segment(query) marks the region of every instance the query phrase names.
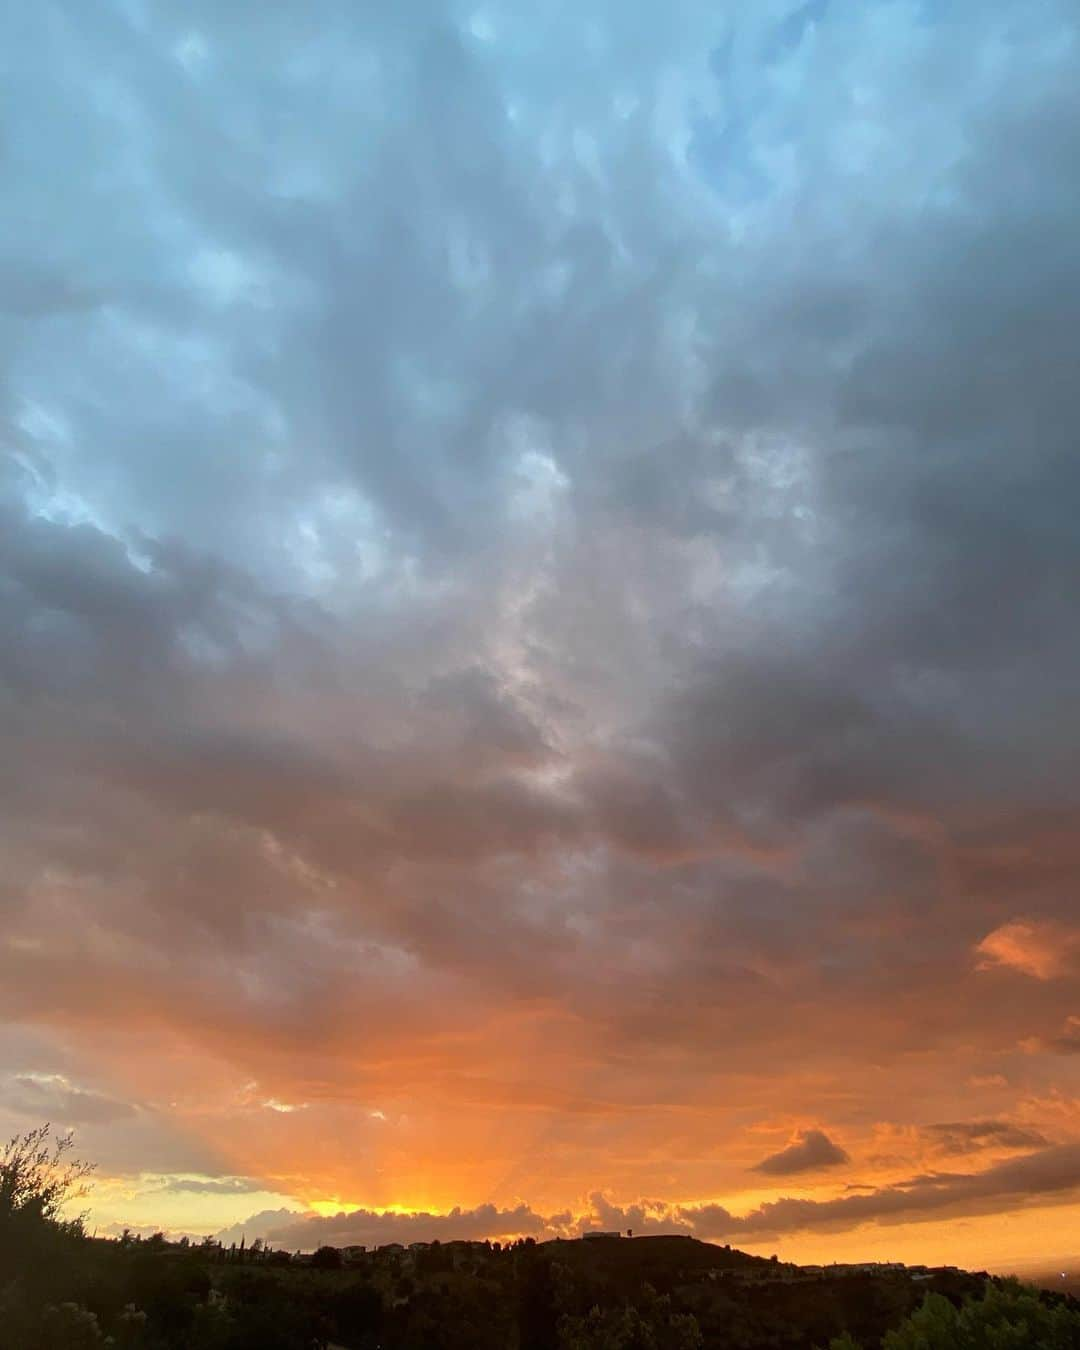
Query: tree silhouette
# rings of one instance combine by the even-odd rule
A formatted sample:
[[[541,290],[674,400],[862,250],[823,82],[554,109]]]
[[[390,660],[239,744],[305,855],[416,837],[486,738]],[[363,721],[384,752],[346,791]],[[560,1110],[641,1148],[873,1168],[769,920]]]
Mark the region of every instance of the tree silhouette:
[[[27,1256],[43,1232],[50,1229],[81,1233],[83,1216],[63,1218],[64,1207],[88,1194],[87,1181],[95,1165],[69,1157],[73,1141],[71,1133],[53,1136],[47,1123],[22,1135],[13,1136],[0,1154],[0,1259],[12,1260],[19,1255]]]

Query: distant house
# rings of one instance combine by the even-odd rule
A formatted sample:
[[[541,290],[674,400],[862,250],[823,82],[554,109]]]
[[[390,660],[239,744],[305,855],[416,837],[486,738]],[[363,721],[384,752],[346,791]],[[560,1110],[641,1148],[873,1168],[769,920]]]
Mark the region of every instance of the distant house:
[[[345,1260],[353,1260],[366,1255],[367,1251],[366,1245],[356,1244],[352,1244],[341,1249],[341,1254]]]
[[[901,1273],[907,1269],[903,1262],[880,1262],[873,1261],[854,1263],[833,1263],[823,1268],[824,1273],[831,1276],[850,1276],[862,1274],[878,1274]]]
[[[417,1241],[409,1244],[409,1251],[415,1253],[427,1250],[432,1245],[428,1242],[422,1241]]]
[[[777,1282],[779,1277],[778,1271],[770,1265],[742,1267],[736,1268],[729,1272],[731,1277],[740,1284],[765,1284]]]
[[[403,1244],[396,1242],[390,1242],[377,1247],[377,1252],[381,1254],[392,1255],[402,1255],[406,1250]]]
[[[592,1240],[608,1238],[621,1238],[621,1231],[617,1230],[612,1231],[598,1230],[593,1230],[585,1232],[581,1235],[584,1240]]]

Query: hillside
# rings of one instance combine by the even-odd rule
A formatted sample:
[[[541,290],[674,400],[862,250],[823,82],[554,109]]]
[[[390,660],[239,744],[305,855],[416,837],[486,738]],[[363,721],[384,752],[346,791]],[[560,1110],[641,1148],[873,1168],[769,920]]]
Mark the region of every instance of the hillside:
[[[649,1235],[630,1238],[591,1237],[573,1241],[549,1241],[538,1246],[540,1252],[577,1270],[617,1272],[627,1277],[653,1281],[672,1276],[677,1273],[698,1274],[713,1271],[767,1271],[774,1263],[731,1247],[708,1243],[683,1235]]]
[[[929,1292],[944,1295],[951,1307],[997,1286],[987,1276],[957,1271],[811,1270],[682,1237],[598,1238],[534,1243],[438,1242],[374,1251],[322,1249],[313,1256],[166,1242],[162,1239],[94,1240],[59,1230],[42,1232],[35,1257],[10,1251],[0,1330],[0,1350],[56,1350],[112,1344],[134,1350],[322,1350],[619,1350],[645,1346],[652,1350],[814,1350],[847,1333],[868,1350],[877,1350],[883,1335],[917,1310]],[[1048,1307],[1073,1308],[1080,1329],[1080,1305],[1045,1293]]]

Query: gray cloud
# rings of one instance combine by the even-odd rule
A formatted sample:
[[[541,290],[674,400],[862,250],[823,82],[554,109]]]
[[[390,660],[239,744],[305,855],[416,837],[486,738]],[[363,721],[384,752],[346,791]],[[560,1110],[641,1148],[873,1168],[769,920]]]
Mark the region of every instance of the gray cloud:
[[[785,1198],[764,1204],[745,1216],[735,1217],[719,1205],[679,1210],[679,1217],[690,1224],[698,1237],[742,1236],[747,1239],[810,1231],[836,1231],[870,1223],[892,1224],[932,1219],[939,1216],[1001,1212],[1019,1204],[1038,1204],[1071,1197],[1080,1185],[1080,1147],[1072,1144],[1048,1148],[1003,1162],[975,1174],[933,1173],[859,1194],[849,1194],[827,1200]]]
[[[455,1208],[445,1215],[420,1211],[401,1213],[355,1210],[328,1217],[306,1217],[285,1211],[269,1211],[217,1234],[218,1240],[225,1242],[239,1241],[240,1235],[246,1234],[248,1241],[261,1235],[278,1244],[302,1250],[310,1250],[321,1245],[340,1246],[358,1244],[372,1246],[394,1241],[406,1244],[413,1241],[484,1240],[520,1236],[546,1237],[553,1235],[552,1220],[535,1213],[529,1206],[521,1204],[505,1209],[487,1203],[472,1209]]]
[[[218,1195],[231,1195],[251,1193],[263,1189],[259,1182],[246,1178],[238,1177],[215,1179],[183,1178],[172,1178],[161,1189],[167,1192]]]
[[[390,1242],[473,1240],[502,1240],[528,1235],[540,1240],[573,1237],[593,1229],[604,1231],[632,1229],[638,1235],[688,1233],[691,1227],[671,1206],[658,1202],[644,1202],[623,1207],[612,1203],[601,1191],[591,1194],[586,1211],[578,1216],[568,1210],[544,1215],[523,1202],[506,1208],[488,1204],[470,1208],[456,1207],[448,1213],[388,1212],[360,1209],[322,1218],[286,1210],[262,1212],[215,1235],[223,1243],[239,1242],[242,1236],[250,1243],[257,1235],[293,1249],[308,1250],[323,1244],[340,1246],[362,1244],[370,1247]]]
[[[849,1161],[849,1155],[822,1131],[817,1129],[808,1129],[800,1132],[795,1142],[757,1163],[753,1170],[769,1175],[785,1176],[837,1166]]]
[[[291,1236],[293,1227],[306,1222],[308,1217],[301,1211],[282,1208],[277,1210],[260,1211],[245,1221],[221,1230],[214,1235],[216,1240],[226,1245],[243,1241],[248,1244],[260,1238],[265,1241],[273,1234],[280,1233],[284,1237]]]
[[[987,1121],[944,1123],[928,1126],[925,1131],[943,1152],[951,1154],[964,1154],[988,1147],[1008,1149],[1037,1149],[1047,1146],[1047,1139],[1036,1131],[1004,1121]]]
[[[26,1117],[57,1122],[60,1126],[110,1123],[134,1117],[137,1110],[136,1105],[72,1084],[60,1075],[40,1075],[16,1074],[7,1079],[4,1094],[6,1109]]]

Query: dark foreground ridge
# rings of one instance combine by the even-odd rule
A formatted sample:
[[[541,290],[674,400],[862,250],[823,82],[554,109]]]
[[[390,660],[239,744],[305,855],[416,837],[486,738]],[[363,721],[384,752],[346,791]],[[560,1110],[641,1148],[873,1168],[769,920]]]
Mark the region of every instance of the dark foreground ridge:
[[[0,1350],[336,1350],[727,1350],[858,1350],[978,1350],[981,1346],[1080,1350],[1080,1303],[1067,1296],[950,1268],[929,1269],[891,1264],[801,1267],[680,1236],[587,1235],[577,1240],[388,1244],[375,1250],[324,1247],[307,1255],[274,1250],[259,1242],[226,1248],[216,1242],[169,1242],[162,1236],[87,1237],[82,1223],[60,1217],[88,1170],[65,1162],[66,1140],[51,1150],[47,1129],[14,1141],[0,1155]]]
[[[905,1321],[911,1317],[962,1317],[956,1309],[982,1309],[999,1316],[1063,1317],[1062,1338],[1010,1342],[1080,1350],[1080,1304],[1063,1295],[1041,1294],[980,1274],[951,1270],[911,1273],[908,1269],[800,1268],[684,1237],[590,1238],[542,1243],[439,1242],[371,1251],[325,1248],[305,1257],[268,1249],[168,1242],[161,1238],[94,1239],[59,1231],[31,1265],[7,1255],[0,1307],[1,1350],[60,1350],[109,1345],[136,1350],[331,1350],[702,1350],[706,1347],[776,1350],[824,1347],[905,1350],[926,1344]],[[958,1325],[955,1340],[935,1336],[937,1350],[982,1344],[962,1336]],[[1010,1307],[987,1308],[987,1296]]]

